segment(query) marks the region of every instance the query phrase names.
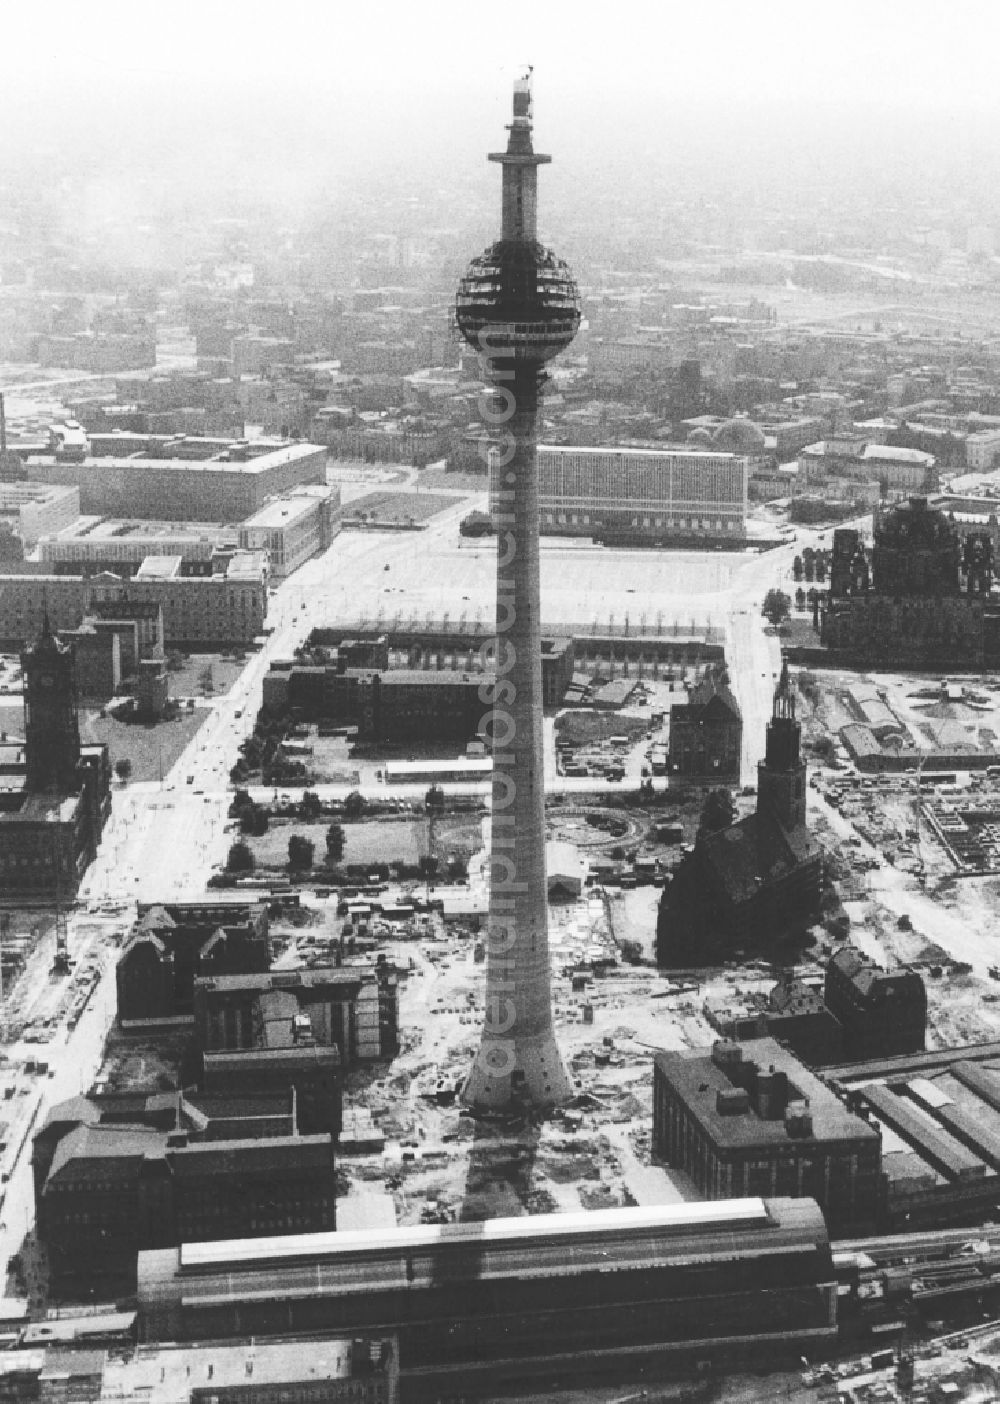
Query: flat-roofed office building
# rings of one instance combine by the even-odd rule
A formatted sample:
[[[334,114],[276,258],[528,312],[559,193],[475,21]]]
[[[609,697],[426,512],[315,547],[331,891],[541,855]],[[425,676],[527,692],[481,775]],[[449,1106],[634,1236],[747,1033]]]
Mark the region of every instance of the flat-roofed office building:
[[[747,503],[747,460],[732,453],[694,452],[630,448],[587,448],[540,445],[537,451],[541,532],[545,533],[590,536],[613,543],[714,544],[741,545],[745,539]],[[503,457],[494,450],[490,460],[490,507],[495,517],[505,511]]]
[[[237,533],[238,544],[242,550],[268,551],[272,574],[283,579],[330,545],[340,525],[336,518],[340,502],[340,491],[335,487],[315,484],[304,485],[268,502],[239,526]]]
[[[129,514],[151,520],[240,522],[260,508],[267,498],[303,483],[325,483],[327,449],[311,444],[291,443],[256,454],[250,445],[234,443],[211,459],[182,456],[180,443],[171,457],[86,456],[70,459],[53,454],[29,458],[28,471],[37,482],[79,487],[81,511],[88,514],[109,515]]]

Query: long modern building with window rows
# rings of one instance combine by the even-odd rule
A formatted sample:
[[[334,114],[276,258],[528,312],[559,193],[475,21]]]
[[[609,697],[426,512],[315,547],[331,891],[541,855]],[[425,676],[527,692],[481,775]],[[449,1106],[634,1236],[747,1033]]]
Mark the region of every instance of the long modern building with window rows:
[[[747,502],[747,459],[734,454],[629,448],[585,448],[542,445],[537,450],[541,531],[545,533],[590,536],[613,543],[704,544],[738,546],[745,541]],[[502,455],[491,455],[490,504],[494,517],[504,511]]]

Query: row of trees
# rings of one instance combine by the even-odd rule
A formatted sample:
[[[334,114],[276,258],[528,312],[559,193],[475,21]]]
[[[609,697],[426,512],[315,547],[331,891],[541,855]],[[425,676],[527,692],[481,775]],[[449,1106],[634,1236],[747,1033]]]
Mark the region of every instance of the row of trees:
[[[433,855],[425,855],[419,859],[418,868],[420,877],[429,884],[444,874],[451,881],[463,881],[468,875],[468,861],[460,855],[453,855],[443,867],[440,859]],[[311,871],[314,866],[316,845],[312,840],[302,834],[292,834],[288,841],[287,867],[290,874],[301,874]],[[233,876],[245,876],[253,873],[255,866],[254,854],[246,840],[238,840],[231,845],[226,861],[226,872]],[[330,824],[325,837],[326,855],[325,868],[335,868],[343,858],[345,845],[344,829],[339,823]]]
[[[290,873],[308,871],[314,866],[315,844],[310,838],[294,833],[288,840],[288,856],[287,865]],[[255,861],[252,849],[244,839],[231,844],[225,869],[231,874],[244,875],[254,871]],[[345,833],[342,825],[333,822],[328,828],[325,840],[327,865],[338,864],[343,858],[345,846]]]
[[[797,582],[804,580],[808,583],[814,581],[821,583],[826,580],[829,568],[830,552],[806,547],[800,555],[796,555],[793,562],[793,577]]]

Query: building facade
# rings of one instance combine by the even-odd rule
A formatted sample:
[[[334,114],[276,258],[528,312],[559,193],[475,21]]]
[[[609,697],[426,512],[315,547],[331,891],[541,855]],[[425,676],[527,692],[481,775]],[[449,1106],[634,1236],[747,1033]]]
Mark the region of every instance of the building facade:
[[[265,902],[244,904],[207,902],[198,904],[174,903],[140,905],[138,919],[117,961],[117,1019],[123,1026],[193,1017],[196,977],[262,973],[270,966],[269,923]]]
[[[272,574],[275,578],[285,578],[314,556],[328,548],[337,533],[340,493],[337,487],[302,487],[266,504],[241,524],[237,531],[238,544],[241,550],[267,552]]]
[[[771,1038],[744,1045],[721,1040],[709,1051],[659,1052],[654,1057],[652,1154],[691,1177],[701,1194],[710,1200],[757,1194],[812,1198],[819,1204],[833,1233],[842,1235],[873,1232],[882,1217],[884,1202],[880,1134],[861,1117],[853,1113],[795,1057]]]
[[[686,703],[672,705],[669,716],[668,763],[669,774],[680,779],[739,783],[742,751],[742,718],[739,706],[722,673],[708,670],[701,682],[692,689]]]
[[[709,453],[644,449],[586,448],[539,445],[537,452],[540,528],[543,533],[589,536],[610,541],[672,544],[709,543],[737,547],[745,541],[748,473],[746,459],[730,453]],[[490,508],[495,518],[502,509],[499,457],[490,451]]]
[[[137,1254],[144,1249],[217,1239],[264,1237],[285,1232],[320,1232],[335,1229],[336,1213],[333,1141],[329,1135],[276,1137],[247,1140],[199,1141],[151,1126],[105,1124],[83,1113],[75,1126],[68,1127],[53,1147],[47,1170],[36,1175],[36,1221],[56,1294],[115,1292],[135,1281]]]
[[[295,1022],[304,1015],[308,1037],[321,1047],[337,1047],[345,1069],[360,1063],[394,1057],[399,1050],[398,979],[394,969],[384,962],[303,970],[220,975],[194,981],[194,1013],[198,1047],[203,1054],[240,1051],[261,1047],[295,1047]]]
[[[883,1056],[889,1057],[924,1051],[928,999],[923,980],[916,971],[900,969],[886,972],[856,947],[847,945],[836,952],[827,965],[824,995],[826,1006],[843,1028],[844,1060],[853,1061]]]
[[[42,537],[61,531],[76,521],[80,514],[80,495],[77,487],[61,487],[31,482],[4,482],[0,483],[0,516],[16,516],[16,533],[26,548],[33,549]]]
[[[310,444],[260,445],[265,451],[255,454],[249,444],[230,444],[214,457],[89,457],[69,460],[55,456],[39,456],[28,459],[28,474],[39,483],[78,487],[82,512],[90,514],[126,516],[173,521],[183,520],[239,523],[262,507],[268,498],[304,483],[325,483],[327,450]]]
[[[966,437],[966,465],[970,471],[991,471],[1000,459],[1000,429],[993,428],[971,433]]]
[[[991,597],[995,566],[993,545],[988,531],[972,531],[961,538],[955,524],[921,497],[911,497],[908,502],[875,511],[872,548],[867,550],[857,530],[844,528],[835,530],[829,592],[821,602],[821,640],[833,656],[861,663],[877,660],[880,664],[939,668],[951,663],[979,667],[1000,661],[1000,607]]]
[[[229,560],[224,572],[208,576],[183,574],[179,558],[156,557],[171,564],[164,570],[139,571],[131,581],[106,573],[86,577],[36,573],[17,566],[0,567],[0,642],[18,644],[37,633],[47,612],[55,630],[76,629],[88,613],[111,601],[117,610],[126,601],[162,608],[164,637],[166,644],[251,644],[266,627],[268,600],[268,566],[259,553],[238,553]]]

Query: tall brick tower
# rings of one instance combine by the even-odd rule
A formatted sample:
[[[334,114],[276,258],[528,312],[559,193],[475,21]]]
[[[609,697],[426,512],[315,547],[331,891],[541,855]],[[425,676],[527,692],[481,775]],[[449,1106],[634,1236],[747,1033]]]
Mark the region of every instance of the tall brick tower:
[[[74,653],[71,646],[62,644],[53,635],[46,611],[40,636],[34,645],[22,652],[26,765],[26,788],[32,792],[52,792],[65,795],[77,790],[80,747]]]
[[[795,696],[785,660],[773,701],[772,721],[767,725],[765,759],[758,764],[757,809],[770,813],[789,832],[806,827],[806,765],[800,754],[801,725],[796,718]]]
[[[456,322],[464,338],[482,355],[485,377],[492,389],[489,418],[498,439],[497,687],[492,702],[493,782],[486,1012],[481,1043],[461,1097],[468,1105],[484,1111],[513,1106],[543,1108],[565,1101],[572,1093],[552,1029],[545,856],[539,565],[539,510],[536,471],[536,423],[544,364],[571,343],[580,322],[578,293],[568,267],[537,241],[537,167],[551,158],[533,153],[530,76],[516,82],[507,150],[488,157],[502,166],[502,237],[471,264],[457,292]]]

